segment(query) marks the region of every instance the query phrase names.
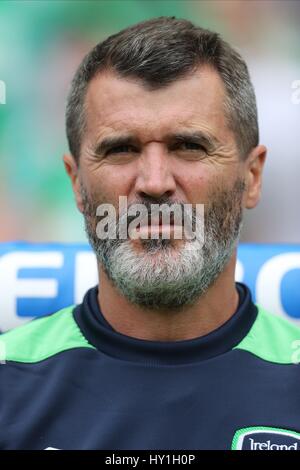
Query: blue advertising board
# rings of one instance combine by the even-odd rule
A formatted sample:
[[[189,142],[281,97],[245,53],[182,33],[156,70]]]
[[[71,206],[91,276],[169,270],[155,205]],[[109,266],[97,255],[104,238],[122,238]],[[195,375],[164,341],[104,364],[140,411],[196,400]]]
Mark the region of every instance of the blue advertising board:
[[[48,243],[9,242],[0,244],[0,330],[5,331],[27,321],[32,318],[49,314],[69,305],[80,303],[86,290],[98,283],[96,259],[88,243],[76,244]],[[300,324],[300,245],[268,244],[240,244],[238,250],[238,257],[236,269],[236,280],[247,284],[251,290],[254,301],[272,313],[284,316],[295,322]]]

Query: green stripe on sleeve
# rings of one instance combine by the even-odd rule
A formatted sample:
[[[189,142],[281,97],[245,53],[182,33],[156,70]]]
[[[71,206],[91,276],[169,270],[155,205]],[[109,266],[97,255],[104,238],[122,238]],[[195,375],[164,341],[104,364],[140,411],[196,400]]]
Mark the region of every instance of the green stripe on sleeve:
[[[234,349],[241,349],[249,352],[267,361],[280,364],[295,364],[300,363],[300,328],[282,317],[270,313],[265,310],[261,306],[257,305],[259,311],[256,319],[248,334],[244,338]]]
[[[28,323],[1,335],[0,338],[2,355],[1,360],[28,363],[33,363],[41,361],[61,352],[75,348],[90,348],[95,349],[85,338],[82,334],[73,317],[72,313],[74,306],[70,306],[48,316],[33,320]]]

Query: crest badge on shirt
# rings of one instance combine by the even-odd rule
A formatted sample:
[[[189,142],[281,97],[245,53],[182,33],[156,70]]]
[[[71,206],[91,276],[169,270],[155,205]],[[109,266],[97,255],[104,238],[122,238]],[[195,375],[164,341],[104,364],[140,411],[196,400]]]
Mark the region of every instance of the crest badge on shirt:
[[[285,429],[261,426],[249,427],[237,430],[233,438],[231,450],[300,450],[300,433],[290,430]]]

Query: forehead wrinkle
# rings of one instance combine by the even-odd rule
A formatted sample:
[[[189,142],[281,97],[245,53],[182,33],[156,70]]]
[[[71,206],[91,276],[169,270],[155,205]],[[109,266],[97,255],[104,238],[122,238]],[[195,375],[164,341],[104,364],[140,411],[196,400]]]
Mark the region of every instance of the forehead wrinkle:
[[[199,131],[208,136],[207,137],[217,141],[223,139],[218,138],[217,134],[212,127],[201,120],[196,121],[194,115],[192,120],[186,118],[178,120],[176,117],[172,123],[168,122],[164,125],[156,121],[158,120],[153,121],[147,120],[142,126],[140,122],[135,123],[130,120],[130,126],[127,119],[120,119],[111,121],[108,125],[101,126],[96,135],[95,141],[98,142],[107,137],[132,136],[133,138],[142,142],[153,141],[161,141],[166,139],[169,135],[177,133]]]
[[[121,78],[114,74],[102,75],[95,77],[88,88],[86,100],[90,111],[89,116],[92,121],[104,121],[105,125],[112,125],[107,119],[111,114],[114,121],[122,120],[139,123],[143,119],[148,119],[147,128],[151,127],[151,123],[157,122],[160,118],[167,121],[178,120],[178,115],[186,114],[183,119],[197,119],[198,109],[202,108],[202,118],[208,120],[220,118],[220,113],[223,109],[224,87],[222,81],[214,69],[203,66],[193,74],[177,81],[165,88],[152,91],[145,89],[141,83]],[[208,93],[203,93],[208,86]],[[197,94],[200,100],[197,105]],[[194,92],[199,88],[199,94]],[[181,88],[184,84],[183,94]],[[136,113],[140,113],[137,119]],[[181,87],[178,92],[178,85]],[[213,93],[211,89],[213,85]]]

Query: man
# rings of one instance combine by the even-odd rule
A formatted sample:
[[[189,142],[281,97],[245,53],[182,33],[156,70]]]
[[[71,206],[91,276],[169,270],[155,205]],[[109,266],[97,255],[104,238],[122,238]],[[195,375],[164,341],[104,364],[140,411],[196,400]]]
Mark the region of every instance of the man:
[[[244,209],[254,208],[259,201],[266,148],[259,144],[255,96],[246,65],[241,56],[216,34],[174,17],[161,17],[132,26],[98,44],[84,59],[73,80],[67,106],[67,133],[71,153],[64,156],[65,168],[71,180],[78,208],[84,216],[87,234],[98,260],[99,285],[87,292],[82,303],[25,325],[2,336],[6,349],[6,363],[0,367],[1,381],[0,447],[4,449],[226,449],[300,449],[299,368],[292,361],[292,341],[299,339],[299,330],[284,320],[269,314],[252,302],[249,288],[234,280],[237,247]],[[184,212],[165,223],[160,214],[152,219],[152,209],[163,204],[169,209],[174,202]],[[204,206],[204,240],[200,223],[194,237],[175,235],[185,219],[190,227],[203,219],[196,208]],[[125,237],[120,236],[124,223],[135,222],[132,209],[136,203],[146,208],[146,216],[133,230],[126,224]],[[115,209],[119,217],[116,223],[102,211],[103,207]],[[127,199],[127,210],[119,206],[120,196]],[[106,237],[101,230],[103,219],[107,224]]]

